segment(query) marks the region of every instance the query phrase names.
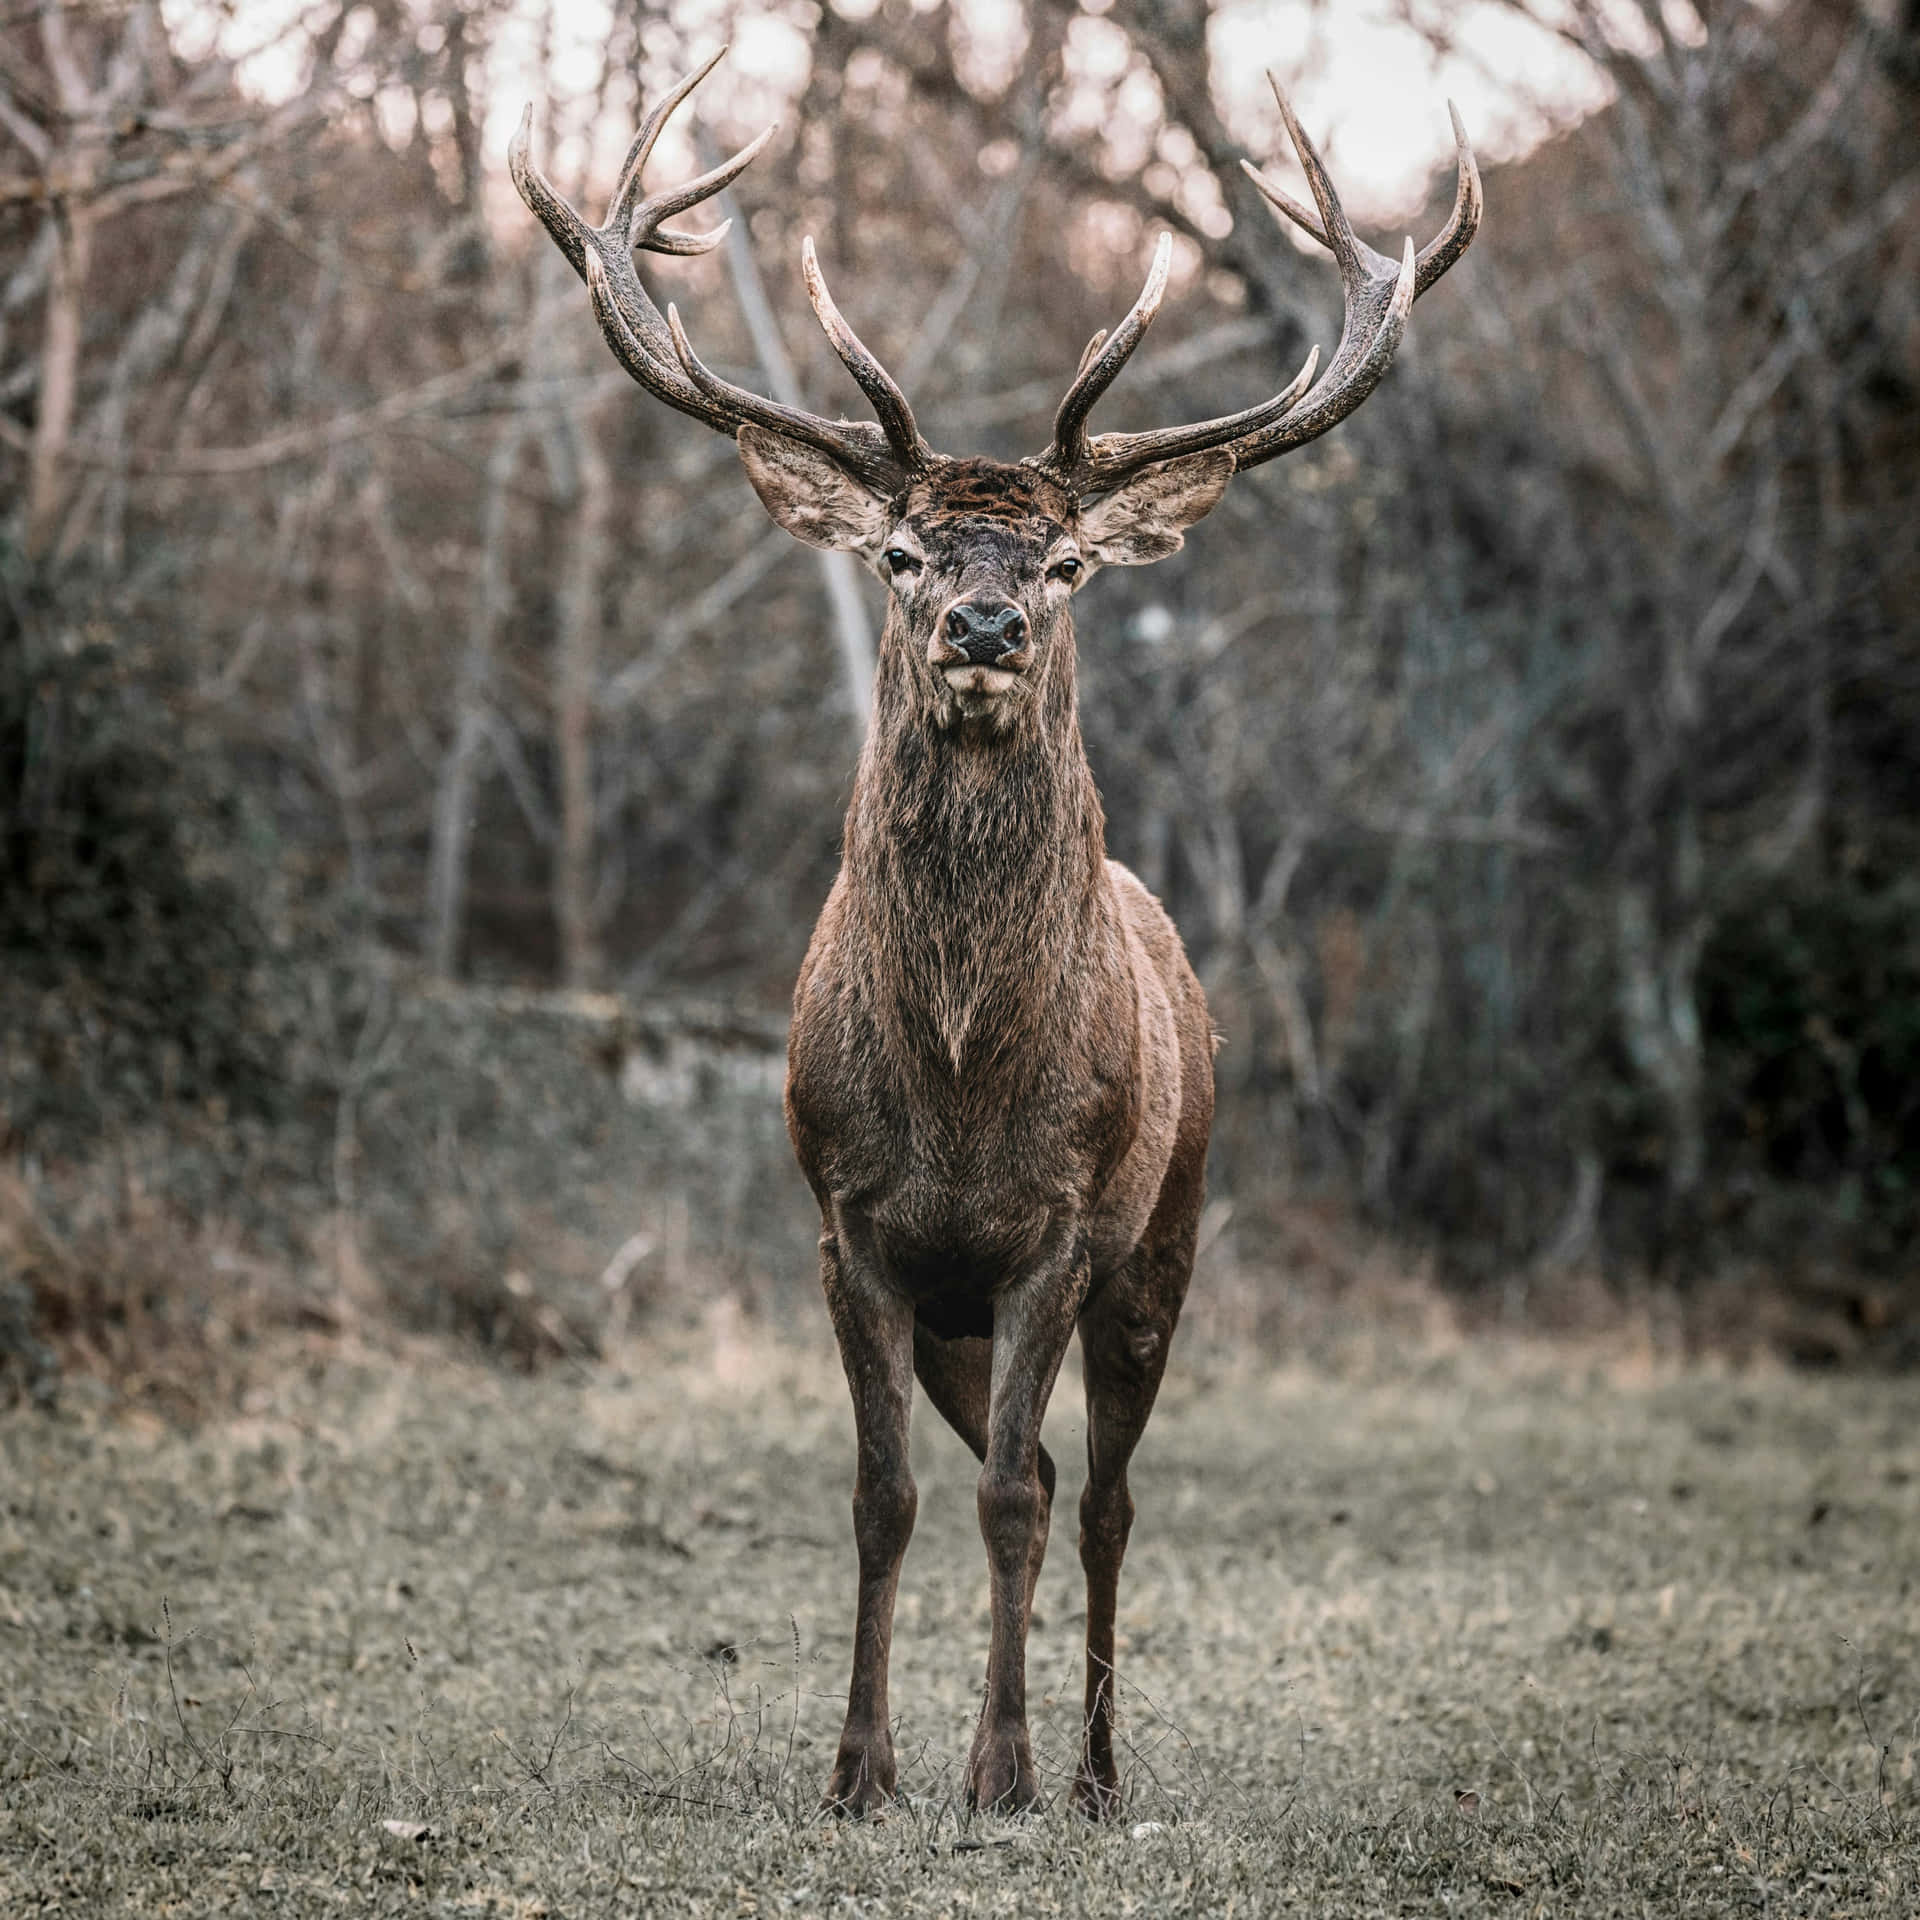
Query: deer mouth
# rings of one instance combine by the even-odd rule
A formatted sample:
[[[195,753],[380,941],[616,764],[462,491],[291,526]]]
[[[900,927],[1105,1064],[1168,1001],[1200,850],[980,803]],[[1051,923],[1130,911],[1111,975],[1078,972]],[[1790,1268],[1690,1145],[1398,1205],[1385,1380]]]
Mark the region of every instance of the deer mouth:
[[[967,650],[944,637],[935,638],[928,650],[929,661],[950,693],[961,698],[964,705],[973,706],[979,700],[1001,698],[1014,693],[1032,665],[1035,651],[1030,639],[1023,647],[1006,649],[989,658],[969,657]]]
[[[1018,670],[969,663],[945,666],[941,671],[947,687],[955,694],[997,696],[1009,692],[1017,686],[1022,676]]]

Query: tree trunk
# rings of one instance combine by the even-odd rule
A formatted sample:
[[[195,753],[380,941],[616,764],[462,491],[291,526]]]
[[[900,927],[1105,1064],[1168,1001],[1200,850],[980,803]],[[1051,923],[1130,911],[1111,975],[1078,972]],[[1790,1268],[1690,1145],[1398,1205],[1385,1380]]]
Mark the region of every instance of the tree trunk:
[[[876,648],[860,581],[860,567],[850,554],[820,550],[814,553],[828,597],[857,742],[864,742],[869,714]],[[731,219],[725,244],[726,258],[749,334],[774,398],[791,407],[805,406],[798,376],[786,347],[752,252],[748,226],[727,199],[721,203]],[[702,164],[712,164],[703,152]]]
[[[511,482],[527,430],[523,417],[514,416],[503,426],[489,461],[480,565],[457,685],[455,736],[442,761],[434,799],[428,885],[426,944],[429,967],[440,978],[455,978],[460,963],[473,819],[486,737],[496,635],[506,612],[509,590],[507,545],[511,505]]]
[[[30,457],[25,547],[29,560],[41,560],[51,551],[59,527],[67,488],[64,464],[77,404],[79,365],[84,329],[84,294],[91,248],[92,226],[87,209],[69,204],[54,211],[54,250],[47,289],[37,409]]]
[[[1649,887],[1632,880],[1622,880],[1614,897],[1620,1028],[1632,1063],[1661,1106],[1667,1136],[1665,1177],[1668,1242],[1685,1243],[1696,1224],[1705,1172],[1704,1056],[1697,1002],[1697,974],[1704,932],[1704,917],[1695,909],[1672,916],[1674,923],[1663,928]]]
[[[562,981],[571,988],[598,986],[604,969],[595,909],[595,825],[593,708],[600,653],[601,592],[609,554],[613,491],[610,467],[597,438],[594,409],[581,407],[570,424],[575,445],[578,486],[570,551],[559,600],[554,697],[556,745],[560,779],[560,833],[553,874],[554,911],[560,939]]]

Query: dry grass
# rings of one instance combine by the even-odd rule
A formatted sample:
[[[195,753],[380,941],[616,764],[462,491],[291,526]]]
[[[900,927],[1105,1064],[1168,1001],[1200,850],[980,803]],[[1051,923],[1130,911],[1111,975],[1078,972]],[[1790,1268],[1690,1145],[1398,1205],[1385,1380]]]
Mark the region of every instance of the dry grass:
[[[1438,1350],[1342,1378],[1210,1368],[1184,1355],[1135,1474],[1141,1514],[1122,1598],[1131,1807],[1118,1828],[1088,1832],[1059,1805],[1028,1821],[970,1820],[955,1797],[983,1660],[985,1583],[967,1457],[930,1417],[915,1432],[922,1517],[903,1588],[894,1683],[909,1800],[883,1825],[843,1830],[812,1812],[837,1731],[851,1593],[849,1416],[830,1358],[752,1343],[722,1316],[697,1347],[529,1381],[459,1366],[435,1350],[351,1359],[318,1344],[231,1418],[189,1432],[80,1407],[0,1419],[0,1911],[386,1913],[1192,1912],[1904,1915],[1920,1909],[1915,1763],[1920,1731],[1920,1433],[1898,1383],[1664,1371],[1613,1356]],[[1051,1423],[1066,1482],[1031,1655],[1040,1751],[1061,1782],[1076,1735],[1080,1604],[1071,1533],[1080,1433],[1069,1389]]]

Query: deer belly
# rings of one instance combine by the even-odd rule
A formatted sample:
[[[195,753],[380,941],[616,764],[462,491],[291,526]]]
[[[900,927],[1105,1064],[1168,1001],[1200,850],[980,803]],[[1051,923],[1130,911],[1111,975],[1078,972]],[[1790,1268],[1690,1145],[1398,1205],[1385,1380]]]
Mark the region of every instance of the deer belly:
[[[958,1191],[931,1180],[905,1183],[884,1201],[864,1211],[867,1241],[891,1284],[912,1301],[917,1318],[940,1338],[985,1337],[992,1333],[994,1297],[1001,1291],[1057,1257],[1063,1234],[1073,1233],[1072,1210],[1005,1183],[984,1182]]]
[[[1134,1140],[1097,1201],[1090,1225],[1090,1248],[1096,1280],[1116,1271],[1139,1244],[1158,1200],[1172,1154],[1180,1116],[1182,1084],[1178,1033],[1170,999],[1158,976],[1145,968],[1136,968],[1141,1039],[1139,1120]]]

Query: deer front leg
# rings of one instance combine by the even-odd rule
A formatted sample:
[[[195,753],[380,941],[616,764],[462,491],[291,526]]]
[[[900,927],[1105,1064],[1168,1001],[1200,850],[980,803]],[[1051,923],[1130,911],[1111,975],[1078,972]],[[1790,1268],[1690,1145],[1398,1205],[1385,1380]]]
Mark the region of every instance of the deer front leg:
[[[897,1782],[888,1706],[888,1668],[898,1576],[917,1512],[917,1494],[909,1463],[909,1430],[913,1368],[912,1305],[888,1286],[874,1263],[848,1251],[843,1239],[830,1232],[822,1236],[822,1280],[851,1395],[856,1422],[857,1468],[853,1510],[858,1563],[858,1595],[847,1715],[822,1808],[863,1818],[893,1798]]]
[[[967,1769],[970,1801],[977,1808],[1009,1811],[1027,1808],[1039,1798],[1026,1719],[1025,1656],[1034,1585],[1050,1516],[1049,1490],[1040,1468],[1040,1426],[1086,1287],[1086,1256],[1077,1231],[1069,1244],[1028,1278],[995,1298],[987,1449],[978,1489],[979,1518],[989,1564],[991,1632],[985,1701]]]
[[[987,1454],[991,1375],[991,1341],[973,1338],[943,1339],[932,1334],[922,1323],[916,1322],[914,1344],[915,1372],[929,1400],[983,1463]],[[1028,1605],[1030,1610],[1046,1549],[1047,1523],[1056,1484],[1056,1466],[1043,1443],[1037,1450],[1037,1465],[1043,1497],[1043,1515],[1035,1533],[1028,1579]]]

